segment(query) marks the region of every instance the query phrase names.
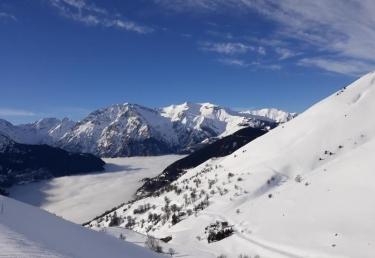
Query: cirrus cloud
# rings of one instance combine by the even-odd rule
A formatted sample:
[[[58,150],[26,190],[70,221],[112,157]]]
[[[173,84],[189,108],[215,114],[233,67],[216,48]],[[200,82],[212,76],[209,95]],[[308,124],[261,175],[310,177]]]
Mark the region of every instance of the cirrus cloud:
[[[16,22],[18,21],[16,17],[12,14],[11,14],[4,12],[0,12],[0,20],[10,20]]]
[[[208,11],[227,11],[228,7],[238,10],[241,14],[246,15],[246,11],[255,11],[268,20],[272,21],[276,24],[271,40],[292,41],[295,48],[301,47],[308,50],[308,55],[296,57],[296,63],[317,67],[328,71],[345,74],[358,75],[375,69],[375,42],[375,15],[375,1],[371,0],[318,0],[312,1],[302,0],[186,0],[153,0],[167,8],[179,11],[190,11],[197,9]],[[283,60],[297,56],[292,53],[299,53],[298,49],[291,49],[289,46],[288,51],[281,49],[275,51],[279,53],[279,60]]]
[[[118,14],[114,14],[103,8],[99,7],[92,3],[88,1],[84,0],[49,0],[49,2],[54,8],[58,9],[61,15],[67,18],[84,24],[88,26],[97,26],[117,28],[142,34],[150,33],[154,31],[154,29],[150,27],[144,26],[137,23],[124,18]]]
[[[0,108],[0,116],[6,117],[11,116],[24,116],[22,117],[31,116],[35,116],[37,115],[33,112],[19,109],[7,108]]]

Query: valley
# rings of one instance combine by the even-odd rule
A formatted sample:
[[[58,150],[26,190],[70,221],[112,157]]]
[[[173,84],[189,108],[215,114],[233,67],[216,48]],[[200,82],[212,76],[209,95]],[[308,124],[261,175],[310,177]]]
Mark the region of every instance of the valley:
[[[9,190],[11,198],[21,201],[46,210],[74,223],[81,224],[124,202],[127,202],[133,199],[135,192],[142,184],[141,179],[158,175],[161,171],[171,163],[185,156],[177,155],[166,155],[168,156],[150,157],[137,157],[123,158],[103,159],[106,163],[104,172],[61,177],[27,184],[14,186]]]

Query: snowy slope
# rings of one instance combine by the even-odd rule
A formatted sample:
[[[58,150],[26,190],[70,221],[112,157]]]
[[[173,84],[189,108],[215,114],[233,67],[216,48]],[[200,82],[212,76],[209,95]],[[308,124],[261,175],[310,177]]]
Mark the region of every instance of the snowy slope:
[[[241,113],[245,114],[249,114],[264,117],[266,117],[278,123],[284,123],[289,121],[297,116],[297,113],[291,113],[281,110],[273,108],[263,108],[265,109],[254,110],[242,111]]]
[[[10,197],[41,208],[58,215],[70,221],[81,224],[124,202],[132,200],[137,189],[143,184],[142,179],[148,177],[153,177],[160,173],[170,164],[185,156],[177,155],[165,155],[167,156],[147,157],[137,157],[106,159],[106,172],[102,173],[95,173],[61,177],[28,184],[14,186],[9,189]]]
[[[0,196],[0,248],[2,257],[61,257],[92,258],[96,257],[101,258],[106,257],[139,258],[163,257],[153,253],[146,249],[113,237],[86,229],[78,225],[73,224],[46,212],[33,207],[5,197]]]
[[[142,233],[148,232],[158,237],[173,235],[172,244],[181,245],[203,249],[215,255],[223,253],[230,257],[237,257],[241,254],[264,257],[325,257],[329,258],[342,257],[372,257],[375,252],[375,204],[372,197],[375,193],[373,185],[375,180],[373,155],[375,151],[375,121],[369,118],[375,113],[375,73],[370,73],[347,87],[318,103],[291,121],[280,126],[224,158],[211,160],[189,171],[170,186],[152,196],[122,207],[116,211],[116,215],[124,219],[120,226],[127,227]],[[218,242],[208,243],[204,228],[216,221],[225,221],[234,227],[234,234]],[[94,228],[106,226],[113,217],[113,213],[91,223],[90,227]]]

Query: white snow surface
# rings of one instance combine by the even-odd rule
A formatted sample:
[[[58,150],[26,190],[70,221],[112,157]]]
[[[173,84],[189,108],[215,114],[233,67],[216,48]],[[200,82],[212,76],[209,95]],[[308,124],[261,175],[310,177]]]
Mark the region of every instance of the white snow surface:
[[[141,233],[149,233],[157,237],[174,236],[170,244],[183,246],[187,248],[204,250],[214,257],[224,253],[229,258],[234,258],[241,254],[271,258],[292,257],[347,258],[351,257],[372,258],[375,252],[375,218],[374,186],[375,120],[371,118],[375,111],[375,72],[364,76],[349,86],[326,98],[295,118],[251,142],[227,157],[210,160],[195,168],[191,169],[174,183],[170,189],[157,195],[140,200],[134,203],[125,205],[116,210],[116,215],[125,220],[120,226],[125,227],[130,215],[134,225],[132,229]],[[235,234],[220,241],[208,244],[204,228],[217,220],[226,221],[235,228]],[[172,226],[171,217],[166,216],[166,206],[170,207],[174,205],[182,212],[186,213],[195,207],[208,197],[209,206],[189,216],[180,214],[182,221]],[[91,222],[90,227],[97,229],[109,226],[106,218],[111,218],[113,213]],[[144,213],[134,213],[135,209],[148,204],[153,208]],[[149,212],[160,216],[160,220],[149,220]]]
[[[83,175],[68,176],[21,185],[13,186],[10,190],[10,197],[29,204],[39,207],[73,222],[81,224],[124,202],[132,200],[135,192],[142,184],[141,179],[158,175],[169,165],[175,161],[183,157],[183,155],[164,155],[166,156],[121,158],[105,159],[106,164],[106,172],[94,173]]]
[[[133,244],[113,237],[108,235],[90,230],[62,219],[42,210],[0,195],[0,257],[35,258],[91,258],[115,257],[122,258],[141,258],[166,257],[153,253],[146,249]]]

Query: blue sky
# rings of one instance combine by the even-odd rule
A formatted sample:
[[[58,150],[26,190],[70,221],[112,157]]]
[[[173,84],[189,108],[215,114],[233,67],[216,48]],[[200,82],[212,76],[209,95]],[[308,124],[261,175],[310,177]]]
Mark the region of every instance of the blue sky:
[[[79,119],[94,109],[117,103],[131,102],[156,107],[185,102],[210,102],[237,109],[272,107],[301,112],[312,104],[354,80],[362,74],[375,69],[375,2],[371,0],[335,0],[329,1],[275,0],[108,0],[1,0],[0,5],[0,86],[1,92],[0,117],[15,123],[29,122],[43,117],[52,116]]]

